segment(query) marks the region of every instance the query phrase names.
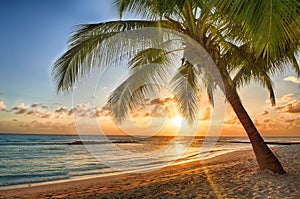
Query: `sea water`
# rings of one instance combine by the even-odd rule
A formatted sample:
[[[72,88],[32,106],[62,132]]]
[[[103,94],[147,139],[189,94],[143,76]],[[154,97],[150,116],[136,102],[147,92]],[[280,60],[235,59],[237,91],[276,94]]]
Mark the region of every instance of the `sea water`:
[[[122,163],[122,159],[129,163],[128,171],[133,171],[130,167],[130,161],[135,163],[133,169],[138,170],[160,167],[183,162],[212,157],[221,154],[237,150],[248,149],[252,148],[247,137],[234,137],[206,139],[202,137],[152,137],[148,138],[140,137],[112,136],[108,137],[98,136],[87,136],[81,137],[77,136],[55,135],[31,135],[9,134],[0,134],[0,187],[4,187],[14,185],[25,185],[37,183],[80,178],[113,174],[119,173],[118,169],[104,161],[108,159],[113,159]],[[300,137],[270,138],[265,139],[272,146],[287,144],[300,144]],[[129,151],[133,156],[128,157],[120,154],[124,151]],[[163,153],[159,152],[165,148],[169,149]],[[122,167],[122,171],[126,171],[125,163]],[[95,146],[97,150],[91,151],[92,146]],[[113,150],[107,150],[113,145]],[[152,154],[145,156],[142,154]],[[99,156],[95,153],[102,154]],[[161,156],[156,154],[164,154]]]

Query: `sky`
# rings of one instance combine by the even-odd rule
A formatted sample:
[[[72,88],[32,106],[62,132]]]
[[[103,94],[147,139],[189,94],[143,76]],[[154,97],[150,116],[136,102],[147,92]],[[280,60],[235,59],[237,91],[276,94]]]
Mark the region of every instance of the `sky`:
[[[131,115],[131,121],[127,124],[120,126],[115,125],[109,116],[109,111],[105,105],[108,95],[126,76],[127,72],[124,68],[112,69],[101,74],[101,78],[96,88],[90,88],[88,81],[94,82],[99,80],[99,74],[89,77],[83,84],[80,92],[57,94],[51,74],[51,68],[56,59],[66,50],[68,38],[76,25],[102,22],[113,20],[118,20],[118,13],[112,2],[104,0],[91,0],[87,1],[79,0],[0,0],[1,29],[0,34],[0,133],[71,134],[81,133],[92,134],[97,134],[100,126],[101,131],[112,134],[173,135],[180,131],[184,132],[188,135],[205,135],[208,128],[215,125],[211,119],[214,111],[206,102],[200,112],[199,118],[194,126],[187,126],[176,109],[173,98],[167,95],[158,96],[154,99],[149,100],[145,106]],[[260,85],[252,84],[239,91],[243,103],[261,133],[265,136],[300,136],[300,79],[296,77],[295,73],[287,69],[283,74],[279,74],[273,77],[275,91],[277,98],[277,106],[273,108],[268,100],[268,94]],[[227,103],[222,125],[218,130],[223,136],[245,136],[244,130],[229,105]],[[128,15],[124,18],[134,18]]]

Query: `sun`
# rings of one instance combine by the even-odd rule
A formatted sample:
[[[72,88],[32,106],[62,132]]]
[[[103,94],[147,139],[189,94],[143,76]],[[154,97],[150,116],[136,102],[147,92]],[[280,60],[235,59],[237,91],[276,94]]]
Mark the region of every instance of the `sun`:
[[[177,127],[180,127],[182,121],[182,117],[180,116],[175,116],[172,120],[172,124]]]

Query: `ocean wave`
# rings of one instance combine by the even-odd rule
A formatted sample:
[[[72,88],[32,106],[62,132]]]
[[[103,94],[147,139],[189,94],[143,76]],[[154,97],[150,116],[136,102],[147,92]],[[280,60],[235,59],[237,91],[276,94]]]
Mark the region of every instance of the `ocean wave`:
[[[141,142],[134,140],[122,140],[104,141],[91,141],[87,140],[85,141],[79,140],[75,140],[77,141],[65,142],[6,142],[0,143],[0,147],[2,145],[22,146],[27,145],[89,145],[106,144],[111,144],[109,143],[118,144],[138,144]]]

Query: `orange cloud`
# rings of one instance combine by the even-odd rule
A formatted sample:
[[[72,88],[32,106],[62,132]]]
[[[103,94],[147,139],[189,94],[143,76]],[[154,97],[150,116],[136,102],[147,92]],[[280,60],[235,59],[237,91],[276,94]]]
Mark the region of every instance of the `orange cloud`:
[[[231,112],[227,114],[225,119],[224,124],[231,125],[240,125],[240,121],[239,120],[234,112]]]
[[[210,108],[206,108],[201,119],[202,120],[210,120],[211,118],[211,109]]]
[[[279,106],[274,109],[280,112],[289,113],[300,113],[300,101],[296,100],[293,94],[287,94],[289,95],[285,95],[277,101],[279,102],[280,106]]]
[[[0,110],[5,110],[6,108],[6,106],[3,101],[0,101]]]

